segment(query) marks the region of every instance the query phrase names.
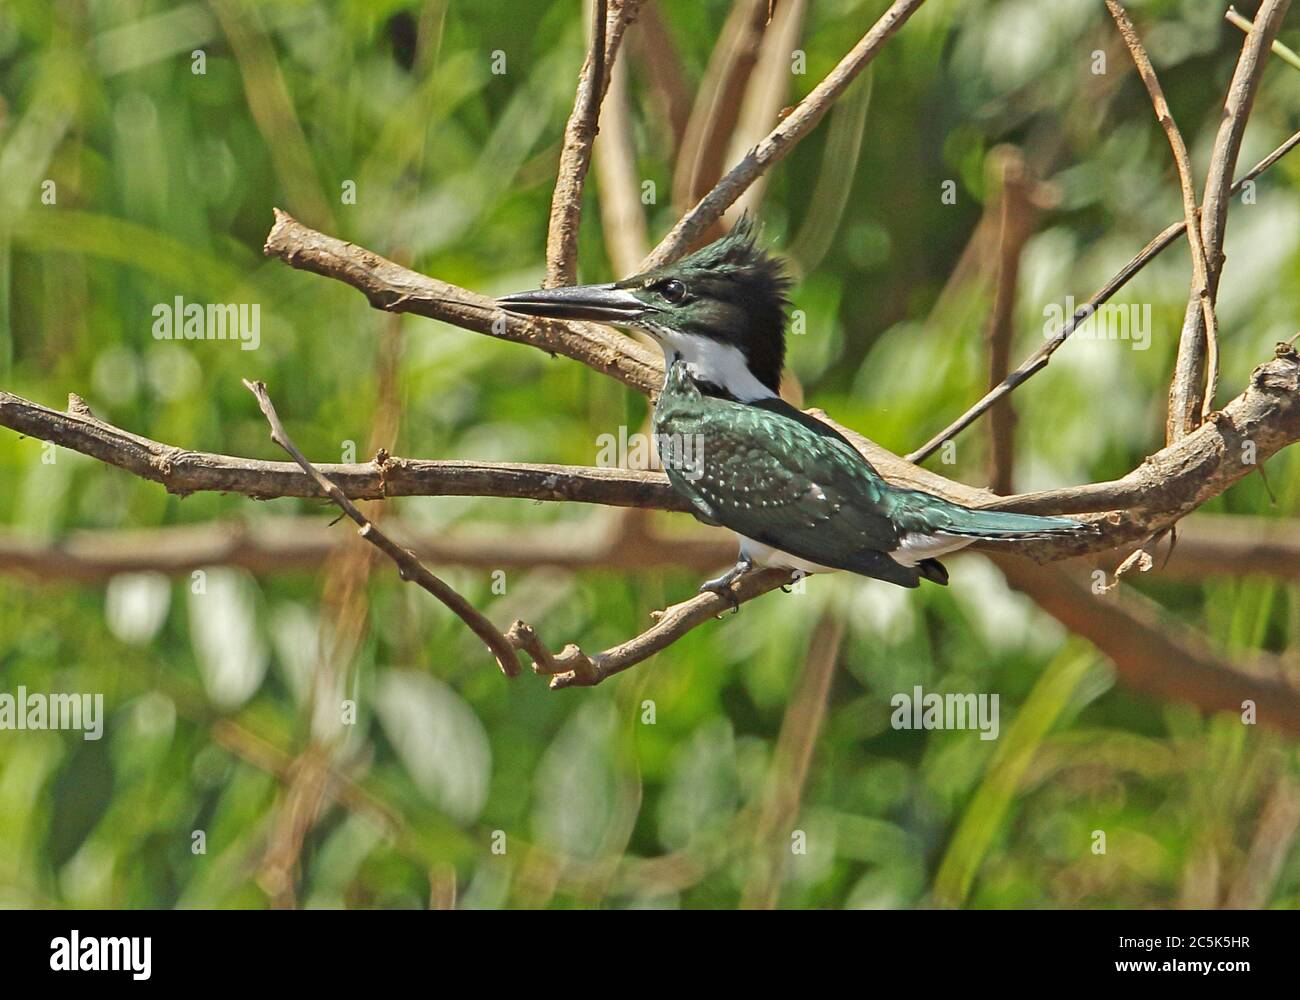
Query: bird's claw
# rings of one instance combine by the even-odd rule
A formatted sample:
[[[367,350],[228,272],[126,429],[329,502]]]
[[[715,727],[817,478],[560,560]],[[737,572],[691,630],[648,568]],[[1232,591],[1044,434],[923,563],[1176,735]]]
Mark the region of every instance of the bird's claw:
[[[710,592],[721,598],[731,606],[733,613],[738,613],[740,602],[732,588],[732,584],[754,568],[751,560],[742,556],[735,566],[719,577],[707,580],[699,588],[700,593]]]
[[[730,606],[733,614],[738,613],[740,608],[740,603],[729,583],[715,583],[711,581],[700,586],[699,593],[711,593],[727,602]]]

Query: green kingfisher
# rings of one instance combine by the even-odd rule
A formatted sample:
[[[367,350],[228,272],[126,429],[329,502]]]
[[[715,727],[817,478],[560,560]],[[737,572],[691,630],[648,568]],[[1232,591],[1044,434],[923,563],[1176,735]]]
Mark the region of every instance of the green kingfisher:
[[[534,290],[501,297],[497,303],[508,312],[544,318],[595,321],[645,332],[661,346],[665,356],[665,382],[654,406],[654,440],[672,487],[689,502],[698,520],[732,529],[740,538],[736,566],[700,587],[736,604],[731,584],[756,566],[778,567],[801,574],[846,570],[906,587],[918,587],[921,578],[945,585],[949,575],[937,558],[980,540],[1018,541],[1093,529],[1073,519],[967,508],[923,491],[891,487],[839,431],[779,398],[784,361],[788,280],[778,260],[756,245],[752,224],[745,217],[724,237],[678,261],[613,283]]]

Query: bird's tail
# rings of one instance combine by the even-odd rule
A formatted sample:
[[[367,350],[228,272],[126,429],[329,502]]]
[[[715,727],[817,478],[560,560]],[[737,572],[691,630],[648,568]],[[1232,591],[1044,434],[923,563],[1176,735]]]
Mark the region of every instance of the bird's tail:
[[[941,531],[959,536],[991,540],[1028,540],[1059,536],[1063,534],[1094,532],[1095,527],[1069,518],[1030,515],[991,510],[977,510],[953,505],[946,510]]]

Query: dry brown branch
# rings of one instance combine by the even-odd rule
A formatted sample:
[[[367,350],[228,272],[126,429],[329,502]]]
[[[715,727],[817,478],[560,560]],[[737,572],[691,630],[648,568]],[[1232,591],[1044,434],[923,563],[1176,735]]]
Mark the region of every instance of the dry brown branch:
[[[593,0],[592,35],[588,56],[580,73],[574,108],[566,125],[548,228],[546,286],[572,284],[576,281],[578,239],[583,189],[592,158],[593,145],[599,130],[600,107],[612,80],[612,74],[625,32],[637,15],[642,0]]]
[[[404,496],[489,496],[687,510],[687,504],[676,497],[662,474],[628,470],[536,464],[412,460],[379,453],[371,463],[323,464],[316,467],[351,500],[365,500]],[[259,499],[283,497],[325,497],[319,485],[294,463],[253,460],[186,450],[126,432],[95,417],[78,398],[65,414],[0,390],[0,424],[40,440],[48,440],[165,486],[169,492],[182,495],[198,491],[234,492]]]
[[[973,423],[994,404],[1047,366],[1051,357],[1079,327],[1150,262],[1183,235],[1187,225],[1184,219],[1167,227],[1151,240],[1100,289],[1089,298],[1052,337],[1041,345],[997,386],[923,445],[906,456],[908,462],[919,463],[931,456],[945,443]],[[1231,194],[1235,195],[1245,185],[1265,172],[1300,144],[1300,130],[1291,136],[1232,185]]]
[[[642,268],[650,268],[680,257],[760,175],[786,155],[817,124],[852,81],[874,58],[888,40],[922,4],[925,0],[895,0],[883,15],[834,69],[766,136],[753,148],[692,208],[685,214],[650,254]]]
[[[275,209],[275,224],[268,235],[263,252],[288,262],[292,267],[333,278],[360,290],[374,308],[395,312],[416,314],[512,342],[528,344],[551,353],[574,358],[644,392],[662,382],[662,357],[599,325],[541,320],[526,320],[500,310],[491,298],[419,274],[359,246],[313,231],[279,209]]]
[[[1209,271],[1189,155],[1181,133],[1172,115],[1155,71],[1127,13],[1116,0],[1106,0],[1106,5],[1119,30],[1151,99],[1157,120],[1167,137],[1173,154],[1181,191],[1187,235],[1190,248],[1193,274],[1191,294],[1198,300],[1206,341],[1210,385],[1217,384],[1218,360],[1218,327],[1213,298],[1210,288]],[[1212,400],[1213,391],[1209,391],[1207,404]],[[1231,178],[1231,165],[1224,177]]]
[[[591,39],[588,54],[580,72],[574,106],[565,128],[558,172],[551,206],[546,255],[547,269],[545,284],[549,286],[573,284],[576,278],[578,235],[583,190],[598,129],[598,122],[606,75],[607,0],[592,0],[593,9]]]
[[[656,624],[632,639],[595,654],[586,654],[577,645],[569,644],[558,654],[552,654],[533,628],[523,621],[516,621],[508,633],[510,641],[533,658],[536,672],[550,676],[551,689],[594,685],[643,661],[671,645],[688,632],[728,610],[728,602],[712,593],[704,593],[654,614]],[[733,587],[733,595],[738,605],[790,583],[790,573],[778,570],[764,570],[744,576]]]
[[[519,672],[518,659],[511,645],[496,627],[462,597],[425,567],[414,554],[394,542],[374,525],[337,486],[310,463],[292,441],[283,427],[263,383],[245,380],[244,384],[254,395],[271,428],[271,439],[290,455],[306,474],[314,480],[323,494],[327,496],[358,526],[360,536],[374,545],[395,563],[403,580],[417,583],[459,617],[484,643],[493,654],[502,672],[509,676],[516,676]]]
[[[999,500],[991,495],[926,472],[911,464],[920,453],[901,459],[858,436],[859,448],[887,478],[901,485],[914,485],[962,503],[1040,513],[1078,513],[1129,510],[1091,542],[1080,540],[1063,552],[1064,543],[1031,543],[1024,550],[1032,559],[1058,558],[1131,542],[1167,526],[1257,467],[1243,461],[1243,442],[1253,441],[1259,463],[1298,437],[1294,432],[1296,368],[1294,352],[1288,351],[1256,370],[1246,391],[1192,436],[1155,454],[1122,480]],[[346,282],[363,291],[373,304],[397,303],[395,307],[456,322],[468,329],[492,333],[478,304],[489,300],[410,272],[363,249],[318,234],[280,213],[267,250],[294,264]],[[653,506],[653,502],[631,502],[611,480],[633,475],[612,470],[584,470],[579,476],[561,467],[525,467],[476,465],[449,471],[444,464],[385,459],[393,467],[382,479],[374,465],[359,467],[376,497],[382,481],[411,492],[411,474],[418,471],[430,492],[465,490],[463,475],[472,478],[493,496],[524,496],[553,474],[574,496],[544,491],[537,499],[579,499],[630,506]],[[586,326],[521,322],[509,328],[512,340],[563,353],[649,394],[662,380],[662,360],[628,339],[598,329],[602,336],[587,340]],[[21,422],[24,401],[0,395],[0,423],[45,439],[52,420],[66,423],[72,417],[52,411],[27,423]],[[1093,300],[1102,301],[1184,230],[1185,221],[1171,226]],[[184,462],[186,473],[206,481],[188,488],[230,489],[257,495],[257,476],[238,475],[242,487]],[[637,484],[675,508],[683,509],[661,478],[641,473]],[[1072,327],[1068,326],[1035,354],[1018,372],[1037,370]],[[1243,183],[1272,165],[1300,141],[1299,132],[1242,178]],[[179,450],[155,444],[154,460],[178,466],[166,456]],[[1000,393],[995,391],[958,423],[965,426]],[[152,462],[136,462],[148,477],[163,482]],[[445,303],[474,303],[474,308],[450,310]],[[942,444],[946,434],[921,450],[925,454]],[[437,284],[435,297],[416,291]],[[1014,372],[1002,386],[1019,384]],[[395,288],[407,289],[404,298],[392,295]],[[340,467],[338,472],[359,471],[357,467]]]
[[[1232,179],[1244,134],[1270,48],[1290,4],[1290,0],[1263,0],[1243,46],[1227,95],[1220,127],[1214,144],[1201,207],[1201,228],[1206,260],[1209,301],[1215,302],[1224,260],[1223,246]],[[1185,313],[1174,374],[1170,388],[1166,438],[1170,443],[1191,432],[1212,409],[1218,378],[1217,347],[1210,344],[1200,294],[1194,287]]]

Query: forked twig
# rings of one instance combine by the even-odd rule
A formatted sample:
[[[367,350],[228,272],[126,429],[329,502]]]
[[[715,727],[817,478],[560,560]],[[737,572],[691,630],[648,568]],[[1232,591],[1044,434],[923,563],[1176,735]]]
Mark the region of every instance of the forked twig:
[[[520,667],[515,649],[503,634],[482,614],[448,585],[428,570],[411,551],[395,543],[369,520],[336,485],[318,471],[295,445],[285,430],[271,401],[264,383],[245,379],[243,383],[255,397],[270,426],[272,440],[282,448],[341,510],[358,525],[360,536],[375,546],[395,563],[403,580],[416,583],[440,601],[462,620],[488,647],[495,657],[502,672],[511,677],[519,675]]]

